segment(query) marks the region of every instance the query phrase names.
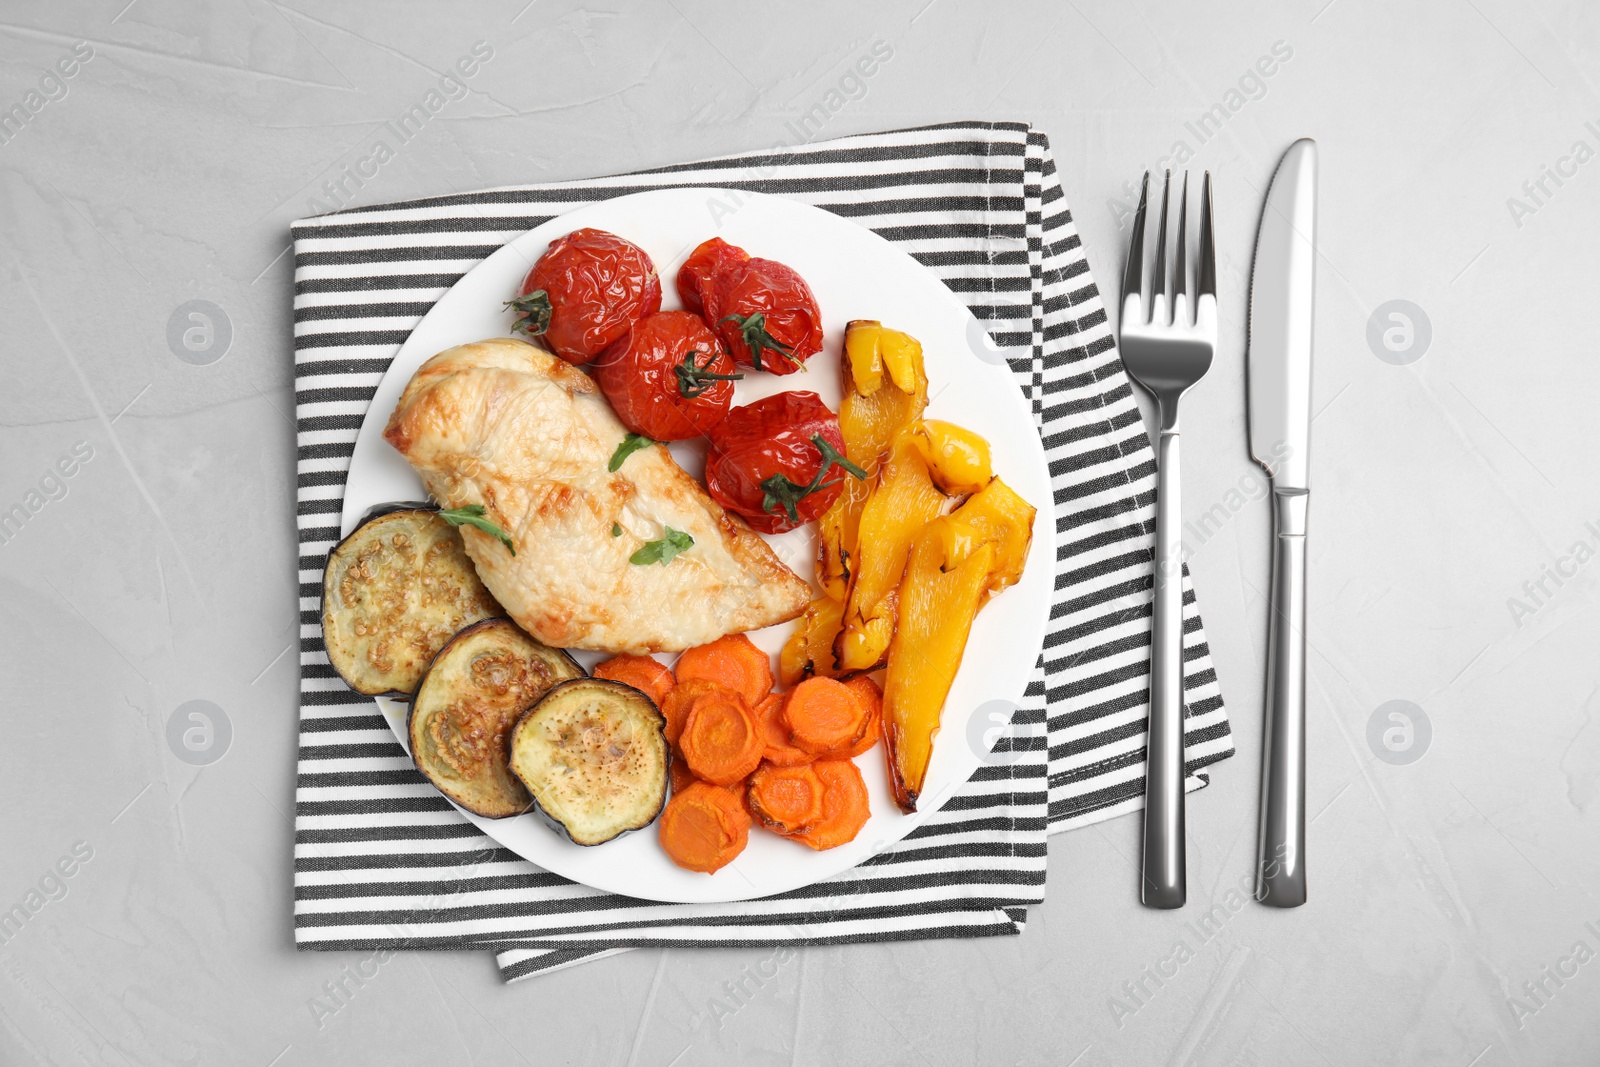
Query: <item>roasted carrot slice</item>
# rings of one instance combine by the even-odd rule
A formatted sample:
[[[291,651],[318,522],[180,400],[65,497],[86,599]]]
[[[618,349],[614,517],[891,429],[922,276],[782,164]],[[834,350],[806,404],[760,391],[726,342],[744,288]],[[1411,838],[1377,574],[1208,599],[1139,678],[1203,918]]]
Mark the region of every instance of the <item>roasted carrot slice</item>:
[[[783,767],[764,764],[750,777],[746,794],[747,806],[761,825],[777,833],[787,835],[802,831],[817,821],[823,814],[824,785],[810,765]]]
[[[676,683],[670,670],[651,656],[621,655],[597,664],[591,673],[595,677],[615,681],[628,685],[645,693],[660,708]]]
[[[874,747],[880,739],[881,733],[882,703],[882,691],[875,681],[865,675],[860,675],[845,681],[846,688],[850,689],[868,710],[868,722],[866,730],[861,739],[848,751],[847,756],[851,758],[861,755]]]
[[[701,678],[686,682],[680,682],[671,689],[660,707],[666,722],[665,734],[669,744],[677,748],[685,724],[696,699],[709,694],[738,695],[719,684]]]
[[[719,692],[708,692],[694,699],[678,742],[692,773],[701,780],[719,785],[731,785],[745,778],[759,765],[765,746],[765,737],[745,703],[737,693],[724,689]]]
[[[752,821],[739,795],[735,791],[697,781],[675,795],[669,800],[659,821],[659,841],[664,851],[679,866],[693,871],[712,873],[729,863],[745,849]]]
[[[739,693],[751,708],[756,705],[774,688],[770,657],[742,633],[727,635],[711,643],[684,651],[673,669],[680,684],[696,678],[715,681]]]
[[[818,761],[812,768],[824,786],[822,816],[807,828],[790,836],[817,850],[829,849],[852,841],[870,818],[869,796],[859,769],[850,760]]]
[[[762,730],[764,743],[763,760],[777,766],[794,766],[811,762],[815,759],[813,755],[795,746],[791,740],[788,726],[783,714],[783,705],[787,695],[773,692],[754,709],[754,713]]]
[[[683,791],[695,782],[698,781],[688,767],[686,761],[680,756],[676,756],[671,760],[670,769],[672,791],[674,795]]]
[[[861,740],[867,729],[870,711],[851,689],[834,679],[814,677],[804,681],[787,694],[783,714],[795,746],[817,756],[838,757],[849,751]]]

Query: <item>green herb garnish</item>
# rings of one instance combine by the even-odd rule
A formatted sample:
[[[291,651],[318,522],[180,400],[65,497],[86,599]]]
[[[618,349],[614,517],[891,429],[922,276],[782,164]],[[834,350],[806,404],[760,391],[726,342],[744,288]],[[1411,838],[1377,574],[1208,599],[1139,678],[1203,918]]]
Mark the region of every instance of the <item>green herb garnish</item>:
[[[773,474],[759,484],[764,491],[762,507],[765,512],[776,513],[781,506],[792,522],[797,524],[801,522],[796,505],[811,494],[834,485],[843,479],[823,481],[830,469],[836,464],[858,480],[868,476],[866,471],[852,462],[819,433],[813,435],[811,439],[823,457],[823,462],[809,485],[801,486],[782,474]]]
[[[553,310],[548,294],[542,290],[537,290],[504,303],[524,316],[514,324],[513,330],[523,332],[532,337],[541,336],[547,332],[552,318]]]
[[[453,526],[469,525],[497,538],[508,548],[514,557],[516,553],[514,545],[508,534],[492,521],[486,518],[486,508],[482,505],[475,504],[453,509],[444,509],[439,512],[441,518]]]
[[[803,363],[791,354],[791,346],[777,340],[765,330],[765,317],[763,312],[756,312],[744,317],[732,313],[719,321],[719,325],[731,321],[737,325],[750,352],[754,367],[759,370],[765,370],[761,354],[763,350],[769,349],[777,353],[798,367],[803,367]]]
[[[744,375],[740,373],[723,374],[710,372],[708,368],[712,365],[716,357],[715,353],[703,353],[698,350],[691,350],[675,368],[678,389],[682,397],[690,399],[700,396],[716,381],[729,381],[742,379]],[[697,366],[694,359],[698,355],[705,355],[705,363]]]
[[[621,535],[622,530],[619,524],[613,522],[611,529],[611,536],[615,538]]]
[[[615,472],[621,467],[626,458],[635,451],[657,443],[644,435],[629,432],[619,445],[610,460],[608,466],[608,471]]]
[[[630,556],[629,563],[637,565],[647,565],[657,563],[665,565],[671,562],[677,555],[693,546],[695,540],[687,533],[667,526],[661,539],[647,542]]]

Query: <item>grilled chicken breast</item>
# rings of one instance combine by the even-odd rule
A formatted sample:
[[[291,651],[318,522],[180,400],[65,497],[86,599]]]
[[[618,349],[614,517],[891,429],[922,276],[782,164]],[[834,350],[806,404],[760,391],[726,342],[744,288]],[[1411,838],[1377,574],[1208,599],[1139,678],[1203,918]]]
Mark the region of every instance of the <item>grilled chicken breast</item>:
[[[485,586],[523,629],[550,646],[635,654],[688,649],[729,633],[760,628],[799,616],[811,597],[810,585],[779,561],[767,544],[738,517],[727,514],[660,444],[630,453],[615,473],[607,467],[627,433],[589,376],[534,344],[507,338],[457,346],[432,357],[412,376],[383,435],[417,469],[431,495],[448,509],[477,504],[514,541],[514,555],[496,537],[469,526],[460,527],[465,545]],[[629,559],[646,543],[662,539],[668,527],[691,535],[694,545],[665,563],[633,564]]]

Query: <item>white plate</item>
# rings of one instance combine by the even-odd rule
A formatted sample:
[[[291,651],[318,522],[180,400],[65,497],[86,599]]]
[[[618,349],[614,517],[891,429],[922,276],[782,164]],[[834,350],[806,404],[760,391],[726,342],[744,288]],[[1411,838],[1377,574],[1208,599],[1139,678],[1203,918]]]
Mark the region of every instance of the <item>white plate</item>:
[[[512,240],[463,277],[418,324],[380,383],[354,448],[344,499],[341,528],[346,535],[373,504],[426,498],[421,480],[380,435],[406,383],[426,358],[455,345],[510,334],[514,317],[504,305],[551,240],[583,226],[609,230],[645,248],[662,273],[664,309],[678,308],[674,279],[681,263],[698,243],[716,235],[757,255],[792,265],[811,285],[824,316],[825,346],[804,372],[783,377],[754,373],[736,385],[736,404],[788,389],[813,390],[836,411],[841,397],[836,363],[849,319],[877,319],[922,341],[930,387],[928,414],[975,430],[991,442],[995,472],[1040,511],[1023,580],[986,606],[975,622],[961,669],[949,694],[919,813],[903,815],[891,799],[881,745],[857,760],[870,790],[872,817],[853,842],[822,853],[753,828],[748,847],[735,862],[710,876],[680,869],[660,850],[653,826],[597,847],[574,846],[532,814],[498,821],[462,813],[491,837],[544,869],[603,890],[664,902],[721,902],[755,898],[800,888],[842,872],[909,834],[983,763],[985,727],[972,721],[978,708],[997,699],[1018,704],[1041,647],[1054,581],[1054,536],[1048,467],[1029,409],[1008,368],[981,359],[969,349],[972,315],[933,274],[881,237],[837,215],[781,198],[699,188],[631,194],[567,213]],[[813,575],[814,525],[768,539],[786,562],[805,578]],[[379,697],[378,703],[403,747],[408,745],[405,704]],[[759,646],[775,655],[794,626],[792,622],[750,634]],[[703,469],[703,452],[685,442],[671,446],[677,459],[694,474]],[[578,651],[586,669],[603,657]],[[713,198],[722,203],[717,217],[708,210]]]

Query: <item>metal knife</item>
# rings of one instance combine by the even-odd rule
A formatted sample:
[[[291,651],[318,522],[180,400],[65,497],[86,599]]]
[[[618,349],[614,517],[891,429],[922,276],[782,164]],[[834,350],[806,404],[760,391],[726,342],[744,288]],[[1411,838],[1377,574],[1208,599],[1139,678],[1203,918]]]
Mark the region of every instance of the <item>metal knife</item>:
[[[1274,525],[1256,899],[1271,907],[1296,907],[1305,903],[1305,751],[1307,520],[1310,495],[1309,474],[1310,403],[1315,264],[1316,144],[1309,138],[1293,142],[1280,162],[1268,192],[1256,244],[1251,285],[1247,367],[1249,436],[1252,455],[1271,475]]]

